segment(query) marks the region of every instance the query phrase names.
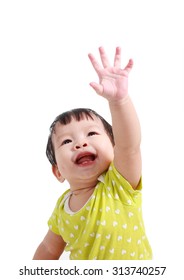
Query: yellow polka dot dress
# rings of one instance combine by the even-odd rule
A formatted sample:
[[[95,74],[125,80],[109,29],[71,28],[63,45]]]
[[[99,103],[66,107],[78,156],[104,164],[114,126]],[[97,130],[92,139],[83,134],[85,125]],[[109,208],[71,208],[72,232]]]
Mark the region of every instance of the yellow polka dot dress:
[[[147,238],[142,217],[141,204],[141,191],[142,185],[141,180],[138,187],[135,191],[130,185],[115,168],[112,162],[107,172],[101,175],[98,179],[99,181],[92,195],[85,205],[78,212],[73,212],[69,209],[68,202],[71,193],[68,189],[58,200],[52,215],[48,222],[49,228],[55,233],[61,236],[67,244],[65,250],[70,252],[70,259],[75,260],[147,260],[152,259],[152,251]]]

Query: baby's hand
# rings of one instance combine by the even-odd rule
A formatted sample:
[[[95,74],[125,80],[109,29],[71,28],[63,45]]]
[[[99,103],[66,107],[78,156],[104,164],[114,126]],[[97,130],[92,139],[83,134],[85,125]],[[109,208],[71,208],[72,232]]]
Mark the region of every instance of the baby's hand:
[[[98,75],[99,79],[99,84],[94,82],[89,83],[97,93],[105,98],[109,101],[118,101],[123,99],[124,97],[128,95],[128,76],[133,66],[133,61],[134,60],[130,59],[126,67],[123,69],[120,68],[121,62],[121,51],[120,47],[117,47],[114,59],[114,66],[111,66],[109,62],[103,47],[100,47],[99,50],[101,59],[103,66],[103,67],[99,64],[93,55],[91,54],[88,55],[91,62],[94,68]]]

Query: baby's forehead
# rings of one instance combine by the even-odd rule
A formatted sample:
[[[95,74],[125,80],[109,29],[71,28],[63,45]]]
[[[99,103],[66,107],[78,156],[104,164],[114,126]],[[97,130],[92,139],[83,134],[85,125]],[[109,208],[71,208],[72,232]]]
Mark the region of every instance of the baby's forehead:
[[[73,130],[76,128],[76,130],[83,128],[97,127],[103,129],[104,129],[103,123],[102,123],[101,119],[94,115],[90,118],[86,116],[82,117],[80,120],[76,120],[73,116],[70,121],[71,122],[69,122],[65,124],[59,122],[56,122],[54,129],[54,134],[58,134],[56,133],[59,132],[61,133],[67,130],[69,131],[70,129]]]

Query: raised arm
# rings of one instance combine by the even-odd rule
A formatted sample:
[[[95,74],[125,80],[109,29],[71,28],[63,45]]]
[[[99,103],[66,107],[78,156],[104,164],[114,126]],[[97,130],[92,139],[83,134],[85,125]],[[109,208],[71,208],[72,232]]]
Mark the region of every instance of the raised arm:
[[[114,64],[115,65],[111,66],[104,50],[101,46],[99,50],[102,63],[103,66],[100,65],[92,54],[89,54],[89,58],[99,78],[99,83],[92,82],[90,84],[97,93],[108,100],[111,113],[113,130],[115,142],[114,155],[114,164],[117,169],[133,187],[135,189],[139,182],[141,175],[142,169],[140,148],[141,136],[140,124],[134,107],[128,93],[128,77],[133,65],[132,59],[130,59],[127,65],[124,69],[121,69],[121,50],[118,46],[115,53]]]

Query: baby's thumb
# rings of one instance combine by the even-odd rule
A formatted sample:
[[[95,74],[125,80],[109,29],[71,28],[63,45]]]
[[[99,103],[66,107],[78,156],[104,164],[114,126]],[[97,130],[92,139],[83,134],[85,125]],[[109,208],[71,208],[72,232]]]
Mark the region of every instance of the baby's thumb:
[[[103,93],[103,86],[100,84],[93,82],[91,82],[90,85],[96,92],[97,94],[102,95]]]

